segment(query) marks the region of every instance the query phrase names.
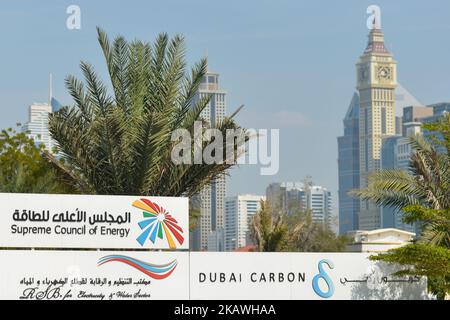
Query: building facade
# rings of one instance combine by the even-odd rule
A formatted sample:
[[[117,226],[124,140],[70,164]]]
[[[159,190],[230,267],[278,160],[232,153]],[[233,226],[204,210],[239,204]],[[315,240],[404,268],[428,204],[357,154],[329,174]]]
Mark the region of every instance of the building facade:
[[[358,189],[360,182],[359,169],[360,171],[359,160],[359,97],[358,93],[354,93],[343,122],[344,126],[344,135],[338,138],[338,164],[339,186],[338,194],[339,200],[339,233],[344,234],[349,231],[358,229],[359,225],[358,217],[359,219],[360,202],[358,198],[349,196],[349,192],[354,189]]]
[[[411,156],[414,151],[410,142],[410,136],[417,135],[422,135],[426,138],[430,133],[420,127],[422,124],[436,121],[446,112],[450,112],[450,103],[440,103],[428,106],[411,106],[403,108],[403,126],[402,135],[387,137],[383,139],[381,156],[382,160],[382,169],[397,169],[409,171],[410,162]],[[421,224],[409,224],[405,223],[402,218],[402,211],[391,207],[381,207],[381,228],[394,228],[405,231],[420,234]]]
[[[338,138],[338,164],[339,186],[339,233],[344,234],[349,231],[359,229],[359,222],[360,202],[358,198],[349,196],[349,191],[360,188],[360,166],[359,123],[360,119],[359,104],[359,93],[354,93],[343,122],[344,124],[344,135]],[[399,84],[395,91],[395,106],[403,110],[397,110],[395,119],[396,125],[396,136],[400,137],[402,134],[403,122],[411,118],[417,117],[423,114],[432,114],[432,108],[417,106],[421,103],[415,97]],[[383,145],[385,141],[389,141],[390,136],[383,137]],[[383,213],[380,212],[381,218],[383,218]],[[411,108],[410,105],[418,105]],[[386,157],[385,161],[391,161]],[[424,112],[423,108],[427,109]]]
[[[412,243],[415,233],[393,228],[386,228],[384,229],[380,229],[369,231],[357,231],[349,232],[348,235],[350,237],[351,241],[347,247],[347,251],[352,252],[360,252],[377,253],[399,248]]]
[[[424,106],[408,106],[403,109],[402,125],[403,125],[402,131],[402,135],[406,137],[406,128],[404,124],[417,122],[421,122],[423,118],[425,118],[433,116],[433,109],[432,107]]]
[[[227,197],[225,203],[225,251],[232,251],[252,244],[251,237],[251,225],[254,215],[260,211],[261,207],[261,201],[267,199],[263,196],[257,195],[239,195],[232,197]]]
[[[54,148],[56,145],[55,141],[51,137],[49,130],[49,117],[51,113],[56,112],[63,107],[60,102],[53,97],[52,86],[52,76],[50,73],[49,84],[49,97],[48,103],[34,103],[29,106],[28,116],[28,120],[22,127],[22,131],[27,134],[28,137],[34,140],[36,146],[43,145],[47,151],[53,153]]]
[[[397,148],[398,142],[402,137],[398,135],[394,136],[388,137],[383,138],[381,153],[381,159],[382,157],[381,165],[382,169],[386,170],[393,169],[397,167]],[[393,208],[389,207],[382,207],[380,210],[381,228],[395,228],[395,218],[397,214],[397,210]]]
[[[270,205],[273,211],[281,211],[287,214],[291,214],[297,210],[305,210],[307,203],[305,186],[305,182],[286,182],[282,183],[271,183],[266,189],[266,198]]]
[[[209,233],[207,239],[207,251],[216,252],[221,252],[225,251],[225,235],[224,228],[220,227],[219,227]]]
[[[25,132],[29,138],[33,139],[36,145],[43,145],[47,151],[52,151],[54,144],[49,131],[48,124],[49,116],[52,112],[52,107],[47,103],[34,103],[29,106],[28,120],[21,129]]]
[[[303,182],[295,182],[273,183],[266,188],[266,199],[274,210],[278,212],[282,212],[286,214],[291,214],[299,210],[307,210],[311,211],[313,221],[316,223],[322,223],[331,229],[332,217],[332,199],[331,192],[322,186],[317,186],[307,179]]]
[[[393,59],[393,55],[386,48],[384,42],[384,36],[381,30],[375,27],[370,31],[368,44],[364,53],[360,58],[357,64],[357,88],[360,98],[359,136],[360,166],[360,188],[367,187],[369,174],[381,169],[381,153],[382,139],[387,136],[396,135],[395,90],[397,86],[397,72],[396,68],[397,62]],[[381,224],[380,209],[374,203],[367,201],[360,201],[359,228],[365,230],[372,230],[380,228]]]
[[[408,136],[418,134],[420,134],[420,123],[414,123],[414,125],[409,127],[406,132],[406,136],[394,136],[383,139],[382,154],[381,152],[382,160],[382,170],[399,169],[408,171],[411,156],[413,151]],[[416,224],[408,224],[404,222],[402,218],[403,214],[401,210],[391,207],[382,206],[380,209],[381,211],[381,228],[395,228],[397,229],[415,233],[417,232],[417,228]]]
[[[311,210],[313,222],[323,224],[330,228],[331,228],[332,218],[332,199],[331,192],[325,188],[321,186],[312,186],[307,189],[306,199],[307,197],[307,209]]]

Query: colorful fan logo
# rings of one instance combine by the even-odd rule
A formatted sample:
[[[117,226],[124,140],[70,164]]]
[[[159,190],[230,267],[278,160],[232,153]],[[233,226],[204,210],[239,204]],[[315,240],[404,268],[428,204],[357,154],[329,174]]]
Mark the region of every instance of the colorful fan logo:
[[[142,210],[144,219],[138,225],[143,231],[137,239],[138,243],[142,246],[144,245],[146,240],[148,239],[154,244],[157,238],[166,240],[170,249],[176,249],[175,239],[181,246],[184,241],[184,237],[182,236],[183,230],[178,224],[177,220],[170,215],[164,208],[149,200],[143,198],[133,202],[133,206]]]
[[[173,260],[172,262],[165,264],[161,265],[157,265],[144,262],[127,256],[115,255],[110,255],[101,258],[98,263],[98,266],[114,261],[124,263],[142,272],[152,278],[159,280],[164,279],[168,277],[172,274],[175,269],[177,265],[177,260]]]

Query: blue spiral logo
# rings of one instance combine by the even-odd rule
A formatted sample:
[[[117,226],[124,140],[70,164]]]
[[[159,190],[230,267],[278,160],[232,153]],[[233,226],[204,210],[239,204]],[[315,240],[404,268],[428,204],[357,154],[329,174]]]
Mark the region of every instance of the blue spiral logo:
[[[334,285],[331,279],[328,274],[324,271],[323,266],[325,264],[327,265],[329,269],[333,269],[334,267],[334,263],[329,260],[324,260],[326,259],[322,260],[318,263],[318,267],[319,273],[315,275],[312,281],[312,286],[315,293],[319,296],[323,298],[329,298],[333,295],[334,291]],[[328,290],[324,292],[319,286],[319,279],[323,279],[327,285]]]

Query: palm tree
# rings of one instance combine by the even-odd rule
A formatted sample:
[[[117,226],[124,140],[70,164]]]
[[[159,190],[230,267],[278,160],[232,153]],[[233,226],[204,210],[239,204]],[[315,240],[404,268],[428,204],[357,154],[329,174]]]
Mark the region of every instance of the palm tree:
[[[441,211],[450,209],[450,163],[448,153],[438,152],[435,147],[421,136],[412,136],[410,139],[411,146],[414,151],[411,157],[410,162],[409,171],[401,170],[383,170],[372,173],[369,177],[368,187],[364,189],[351,191],[351,194],[358,196],[363,200],[372,201],[381,206],[393,207],[400,210],[405,210],[404,219],[408,221],[417,220],[418,211],[417,206],[429,209]],[[441,239],[446,242],[449,236],[448,221],[445,229],[447,230],[447,238],[441,234],[442,228],[438,227],[435,222],[430,221],[430,223],[426,223],[424,227],[423,236],[420,241],[425,242],[432,242],[436,244],[441,243],[435,239]]]
[[[170,138],[175,129],[186,129],[192,134],[194,130],[194,122],[201,120],[200,113],[208,105],[210,97],[197,98],[196,94],[202,79],[207,72],[207,60],[203,59],[193,67],[190,73],[186,72],[184,41],[180,35],[170,39],[167,34],[160,34],[153,45],[139,41],[128,42],[122,37],[118,37],[111,43],[103,30],[97,28],[98,38],[105,60],[111,83],[107,85],[101,81],[90,64],[81,61],[81,69],[85,79],[84,83],[70,75],[66,80],[66,85],[76,104],[72,107],[66,107],[51,115],[49,125],[51,134],[58,144],[63,162],[46,153],[47,157],[67,183],[76,187],[81,193],[108,194],[122,194],[166,196],[191,196],[199,192],[206,184],[223,175],[235,163],[193,164],[186,163],[176,165],[171,160],[171,153],[177,143]],[[240,129],[232,119],[239,109],[232,116],[214,126],[225,136],[226,129]],[[200,146],[202,151],[211,140],[204,140]],[[211,128],[210,124],[203,121],[202,129]],[[112,95],[108,91],[108,87],[112,88]]]
[[[409,171],[399,170],[383,170],[372,174],[369,178],[367,189],[353,191],[352,194],[360,197],[364,200],[373,201],[379,205],[391,206],[403,211],[403,220],[408,223],[419,221],[423,224],[422,234],[418,242],[371,257],[372,260],[377,260],[404,265],[404,269],[395,274],[400,275],[408,274],[412,275],[427,276],[430,290],[440,299],[444,299],[450,290],[450,269],[449,265],[450,247],[450,142],[449,138],[450,116],[446,115],[439,123],[424,126],[428,129],[437,130],[432,137],[433,144],[428,142],[421,136],[410,137],[410,142],[414,151],[411,157]],[[444,147],[442,152],[438,152],[437,147]],[[439,139],[433,139],[439,136]]]
[[[252,234],[259,252],[277,252],[286,250],[288,247],[288,228],[283,222],[282,215],[280,214],[273,213],[269,204],[265,201],[261,201],[261,209],[253,218],[251,228],[252,226]]]

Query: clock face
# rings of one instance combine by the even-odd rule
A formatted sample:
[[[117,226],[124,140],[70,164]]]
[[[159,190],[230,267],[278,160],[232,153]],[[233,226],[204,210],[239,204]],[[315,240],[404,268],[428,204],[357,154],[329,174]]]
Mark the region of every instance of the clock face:
[[[369,70],[367,66],[365,66],[360,68],[359,73],[360,81],[366,81],[368,79],[369,75]]]
[[[378,78],[384,80],[389,80],[392,78],[392,74],[391,69],[390,67],[383,66],[379,66],[381,67],[378,67],[377,74]]]

